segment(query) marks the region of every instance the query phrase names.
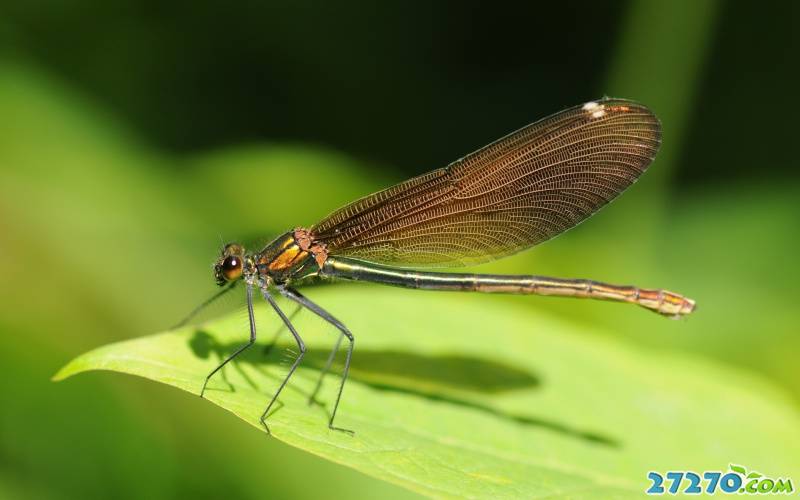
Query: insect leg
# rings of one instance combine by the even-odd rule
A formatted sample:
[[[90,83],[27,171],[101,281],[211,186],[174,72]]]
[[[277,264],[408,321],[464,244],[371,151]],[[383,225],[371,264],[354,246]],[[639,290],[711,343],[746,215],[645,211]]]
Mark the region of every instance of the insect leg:
[[[329,422],[329,428],[353,434],[351,430],[340,428],[334,426],[334,421],[345,383],[347,379],[354,345],[354,338],[350,331],[339,321],[319,306],[292,288],[286,287],[278,287],[280,293],[286,297],[302,305],[314,313],[340,330],[343,336],[347,338],[349,343],[340,385],[336,400]]]
[[[269,434],[269,428],[265,422],[271,408],[279,395],[303,358],[305,354],[306,350],[305,344],[291,322],[286,316],[266,289],[262,289],[262,294],[281,318],[294,337],[299,350],[299,354],[291,366],[289,371],[270,401],[259,420],[264,427]]]
[[[238,282],[234,281],[227,286],[220,290],[196,307],[182,320],[170,328],[170,330],[175,330],[185,325],[197,314],[204,308],[235,287]]]
[[[263,352],[265,356],[269,354],[276,344],[285,327],[285,324],[281,324],[275,334],[271,342],[264,347]],[[288,317],[289,321],[292,321],[298,313],[302,310],[302,306],[298,304],[296,308]]]
[[[342,339],[346,337],[342,332],[337,339],[335,345],[331,351],[321,372],[318,378],[316,386],[309,397],[308,404],[310,405],[316,402],[316,397],[320,390],[324,379],[328,372],[329,372],[336,355],[338,353]]]
[[[203,397],[208,383],[211,377],[215,374],[229,362],[255,343],[256,337],[256,328],[253,310],[252,297],[252,286],[248,284],[246,289],[247,295],[247,304],[250,329],[250,338],[248,343],[239,348],[211,372],[208,375],[205,380],[199,397]]]

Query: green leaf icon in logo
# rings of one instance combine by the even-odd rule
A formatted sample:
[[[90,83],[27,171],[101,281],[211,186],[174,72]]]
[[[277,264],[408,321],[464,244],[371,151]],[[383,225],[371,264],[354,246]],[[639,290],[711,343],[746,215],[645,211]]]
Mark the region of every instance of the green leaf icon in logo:
[[[729,464],[730,470],[737,473],[743,475],[741,476],[746,476],[747,474],[745,467],[738,465],[733,464]]]

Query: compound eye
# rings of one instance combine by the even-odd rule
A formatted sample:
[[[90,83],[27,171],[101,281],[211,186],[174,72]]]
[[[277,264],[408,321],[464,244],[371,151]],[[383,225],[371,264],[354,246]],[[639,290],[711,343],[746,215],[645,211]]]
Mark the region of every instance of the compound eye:
[[[242,274],[242,262],[240,258],[232,255],[225,258],[222,264],[222,269],[223,275],[227,281],[231,281],[239,278]]]

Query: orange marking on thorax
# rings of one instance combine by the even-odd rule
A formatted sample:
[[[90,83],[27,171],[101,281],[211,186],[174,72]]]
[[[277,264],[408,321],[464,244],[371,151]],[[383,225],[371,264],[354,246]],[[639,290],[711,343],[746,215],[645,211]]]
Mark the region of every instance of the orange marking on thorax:
[[[270,262],[268,269],[272,271],[279,271],[289,268],[298,261],[304,259],[308,254],[308,252],[304,251],[298,245],[294,244],[285,247],[285,250],[282,252]]]
[[[281,246],[282,249],[285,249],[291,245],[295,244],[296,242],[291,239],[287,238],[286,238],[284,242]]]

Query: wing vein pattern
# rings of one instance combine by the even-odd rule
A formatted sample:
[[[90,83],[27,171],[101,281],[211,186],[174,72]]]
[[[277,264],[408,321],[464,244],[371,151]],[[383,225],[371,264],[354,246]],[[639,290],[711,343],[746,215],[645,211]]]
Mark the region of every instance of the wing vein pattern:
[[[435,170],[358,200],[334,212],[310,229],[314,237],[326,243],[331,254],[402,267],[439,267],[471,265],[507,256],[547,240],[577,225],[619,195],[647,169],[660,148],[661,130],[659,121],[649,109],[632,101],[617,99],[604,99],[565,110],[523,128],[443,168]]]

